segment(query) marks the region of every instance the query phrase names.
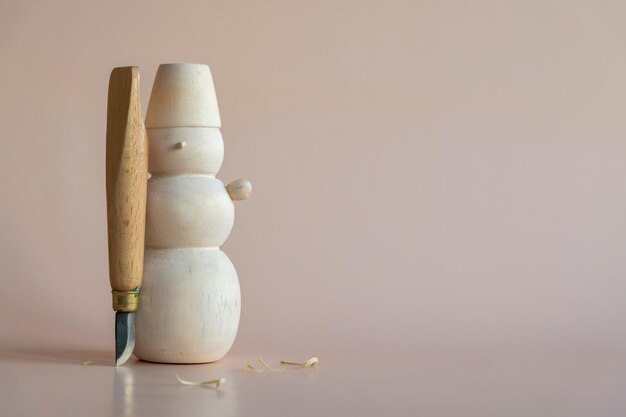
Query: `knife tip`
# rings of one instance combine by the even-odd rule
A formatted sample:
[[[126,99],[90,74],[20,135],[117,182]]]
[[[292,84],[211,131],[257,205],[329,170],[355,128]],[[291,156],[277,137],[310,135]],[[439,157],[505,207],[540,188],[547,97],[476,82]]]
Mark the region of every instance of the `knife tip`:
[[[133,352],[135,343],[134,313],[122,312],[116,312],[115,338],[116,346],[115,353],[116,357],[115,362],[116,367],[124,364],[129,359]]]

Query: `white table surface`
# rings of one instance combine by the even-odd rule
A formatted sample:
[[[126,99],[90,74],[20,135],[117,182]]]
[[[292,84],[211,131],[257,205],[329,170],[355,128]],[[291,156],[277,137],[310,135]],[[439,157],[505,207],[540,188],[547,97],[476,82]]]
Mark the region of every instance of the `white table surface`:
[[[292,352],[277,354],[233,350],[225,359],[213,364],[191,365],[167,365],[142,362],[133,357],[123,367],[114,368],[111,351],[86,348],[31,346],[2,347],[0,363],[0,414],[4,416],[178,416],[377,416],[381,415],[432,416],[617,416],[626,414],[626,356],[616,352],[579,352],[551,349],[497,351],[456,349],[451,348],[432,351],[366,353],[362,352],[316,352],[320,360],[318,369],[287,369],[281,373],[266,372],[258,374],[243,371],[244,364],[252,363],[259,353],[272,365],[283,359],[307,359],[308,355]],[[224,377],[227,382],[218,389],[181,385],[176,379],[175,374],[190,380],[203,380]],[[95,364],[83,367],[82,362],[88,359],[95,360]]]

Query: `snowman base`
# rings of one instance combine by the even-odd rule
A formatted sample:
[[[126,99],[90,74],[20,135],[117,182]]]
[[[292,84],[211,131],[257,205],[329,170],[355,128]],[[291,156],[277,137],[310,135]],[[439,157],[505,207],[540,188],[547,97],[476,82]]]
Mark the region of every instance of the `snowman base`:
[[[144,270],[144,280],[140,297],[140,307],[136,315],[136,329],[137,341],[134,351],[135,356],[145,361],[164,363],[204,363],[217,361],[225,355],[233,344],[237,332],[240,314],[240,290],[238,278],[234,267],[225,253],[219,249],[209,248],[183,248],[179,249],[149,249],[145,251]]]

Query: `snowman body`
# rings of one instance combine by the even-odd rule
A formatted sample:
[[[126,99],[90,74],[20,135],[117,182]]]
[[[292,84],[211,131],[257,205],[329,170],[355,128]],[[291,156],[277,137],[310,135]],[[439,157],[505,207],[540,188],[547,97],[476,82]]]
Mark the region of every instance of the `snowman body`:
[[[216,361],[225,355],[233,344],[238,328],[240,313],[240,288],[236,271],[228,257],[220,248],[230,234],[234,220],[234,206],[229,191],[221,181],[215,177],[221,166],[224,154],[224,145],[220,130],[221,125],[211,73],[208,66],[196,64],[167,64],[159,66],[146,115],[146,126],[149,142],[149,173],[146,224],[146,241],[143,283],[140,294],[140,305],[136,315],[136,343],[134,354],[142,360],[169,363],[199,363]],[[242,192],[240,184],[236,192]]]

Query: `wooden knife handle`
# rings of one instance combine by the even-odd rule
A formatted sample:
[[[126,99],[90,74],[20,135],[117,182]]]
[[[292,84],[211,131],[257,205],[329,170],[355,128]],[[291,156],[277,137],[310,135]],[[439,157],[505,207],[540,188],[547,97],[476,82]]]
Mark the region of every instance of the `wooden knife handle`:
[[[137,67],[120,67],[113,70],[110,76],[109,84],[107,114],[106,155],[106,174],[109,268],[110,282],[113,293],[113,306],[115,311],[133,311],[137,309],[138,288],[142,285],[144,250],[148,163],[148,148],[146,132],[141,112],[139,85],[139,72]]]

